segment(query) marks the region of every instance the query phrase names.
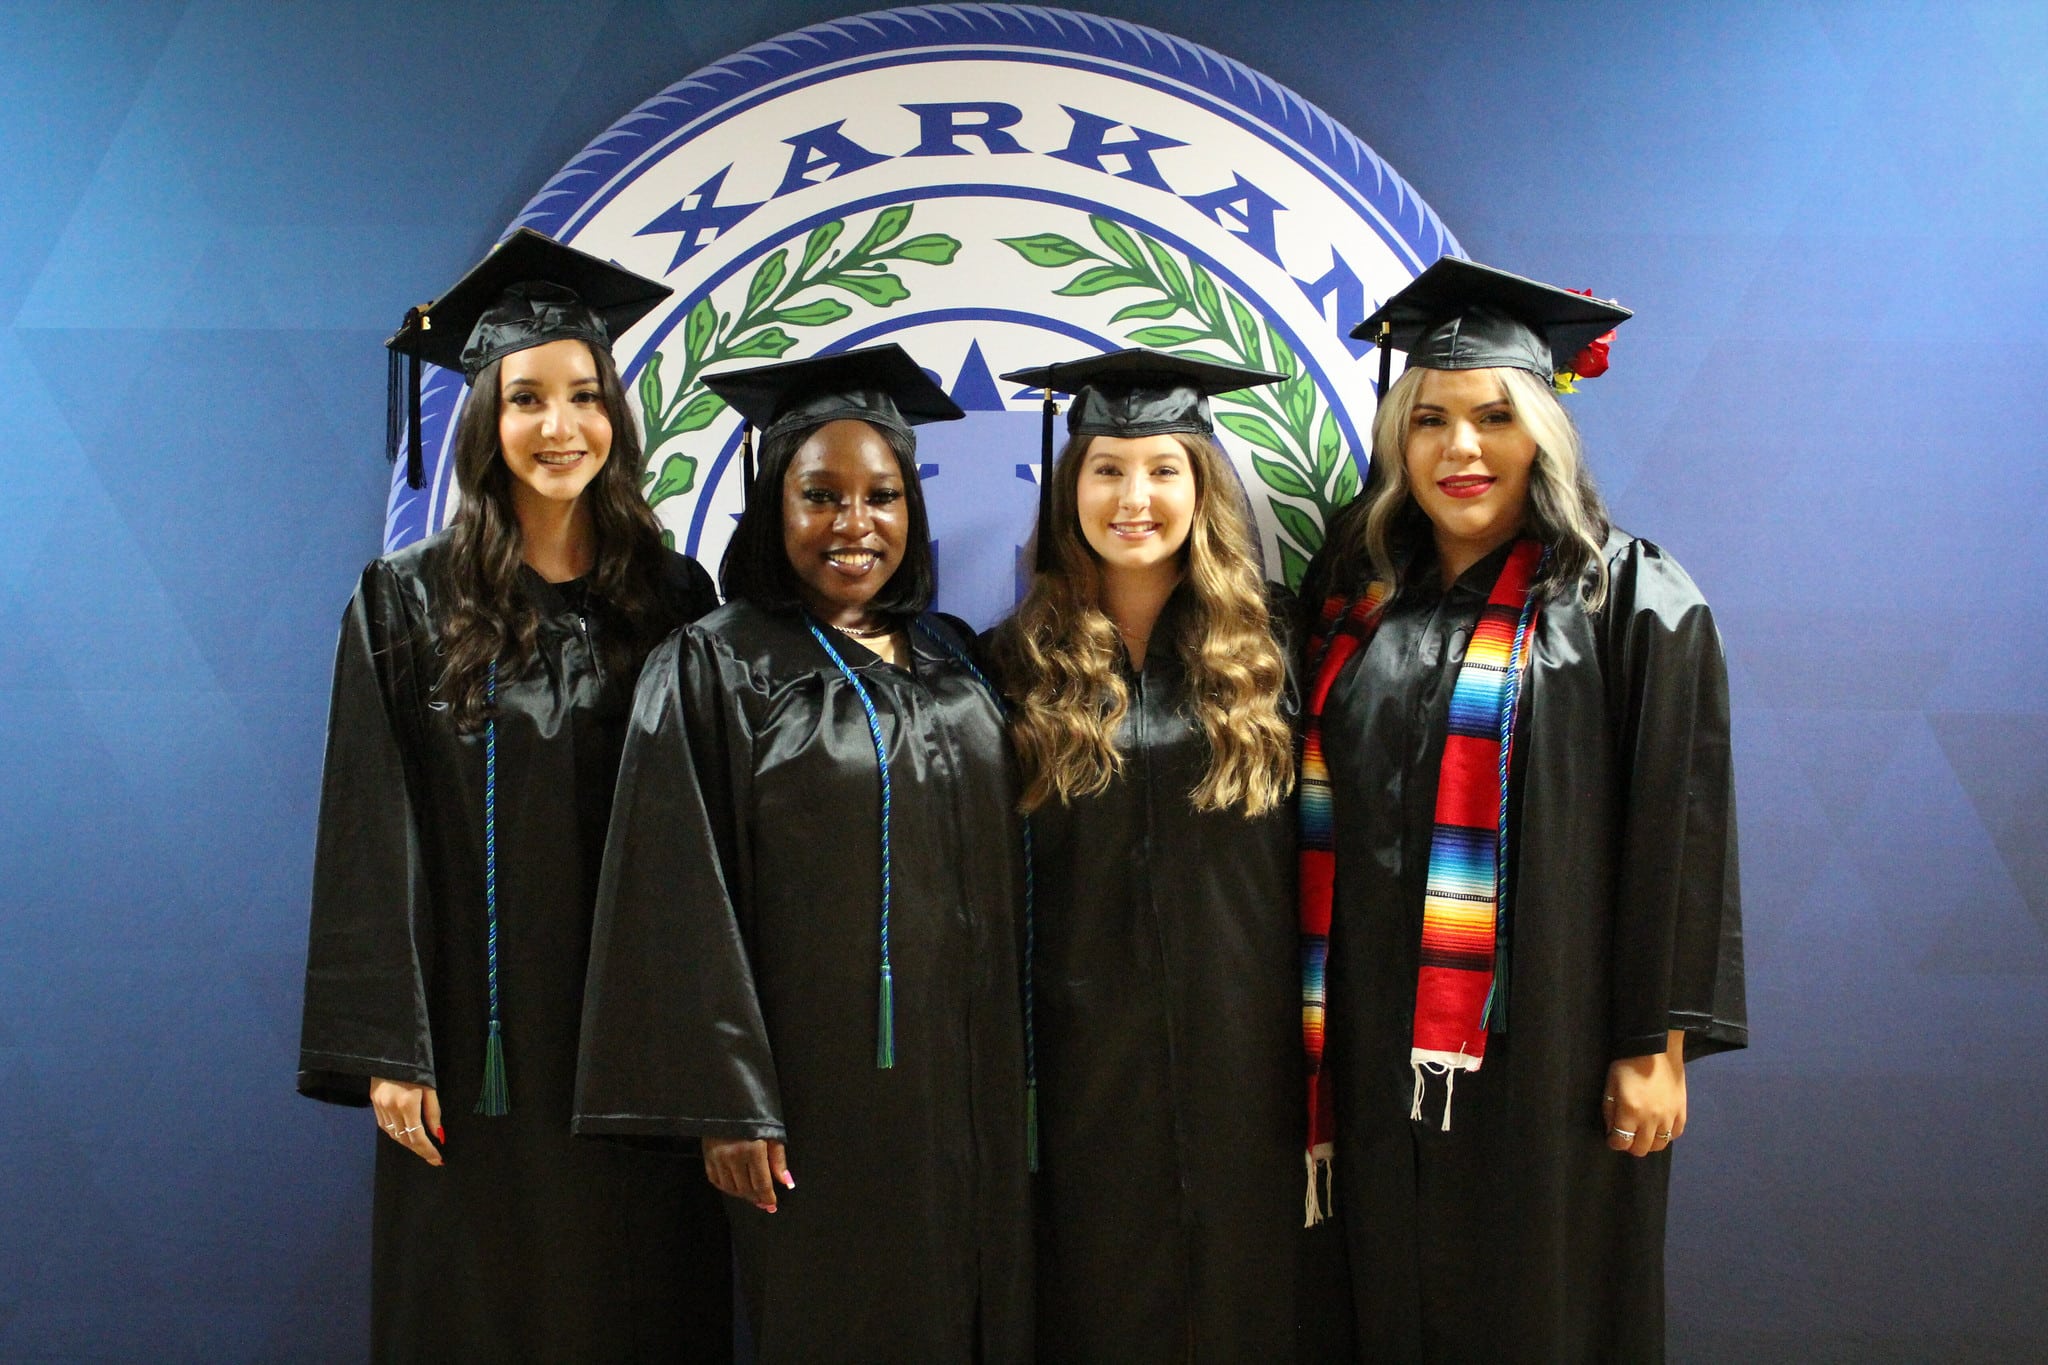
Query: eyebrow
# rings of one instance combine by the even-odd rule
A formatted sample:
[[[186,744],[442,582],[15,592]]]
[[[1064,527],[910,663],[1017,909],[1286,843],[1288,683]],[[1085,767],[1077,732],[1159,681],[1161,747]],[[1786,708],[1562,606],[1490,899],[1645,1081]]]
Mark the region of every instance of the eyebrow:
[[[537,377],[520,375],[507,380],[504,385],[505,388],[528,387],[539,387],[545,382]],[[598,386],[598,380],[595,374],[569,381],[569,387]]]
[[[1473,405],[1473,410],[1482,410],[1498,407],[1510,407],[1507,398],[1500,398]],[[1413,411],[1428,411],[1442,413],[1450,410],[1444,406],[1437,404],[1417,401],[1414,405]]]

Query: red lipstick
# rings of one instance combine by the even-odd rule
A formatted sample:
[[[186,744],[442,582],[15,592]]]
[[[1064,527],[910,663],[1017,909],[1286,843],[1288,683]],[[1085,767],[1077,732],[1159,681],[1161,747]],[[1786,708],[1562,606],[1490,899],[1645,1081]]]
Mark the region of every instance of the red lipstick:
[[[1487,492],[1495,484],[1495,479],[1489,476],[1466,475],[1437,480],[1437,486],[1445,495],[1456,498],[1474,498]]]

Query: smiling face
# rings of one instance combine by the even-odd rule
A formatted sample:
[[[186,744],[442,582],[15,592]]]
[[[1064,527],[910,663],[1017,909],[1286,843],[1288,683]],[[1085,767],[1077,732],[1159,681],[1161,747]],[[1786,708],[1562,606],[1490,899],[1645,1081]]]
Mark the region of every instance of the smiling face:
[[[1405,434],[1404,464],[1411,492],[1433,526],[1440,559],[1458,572],[1519,533],[1527,506],[1530,474],[1538,443],[1511,406],[1498,370],[1428,370],[1421,380]]]
[[[575,503],[606,462],[611,450],[613,432],[590,347],[582,340],[564,339],[514,352],[500,361],[499,445],[512,480],[514,510],[523,512],[545,503]]]
[[[858,627],[870,625],[868,606],[903,561],[910,523],[904,476],[895,453],[876,427],[859,420],[843,419],[820,426],[794,453],[783,480],[782,517],[785,550],[798,581],[799,594],[811,612],[829,624]]]
[[[1076,513],[1083,539],[1101,561],[1104,572],[1178,572],[1179,557],[1192,527],[1198,494],[1192,461],[1178,440],[1171,434],[1131,438],[1095,436],[1081,460],[1075,492]]]

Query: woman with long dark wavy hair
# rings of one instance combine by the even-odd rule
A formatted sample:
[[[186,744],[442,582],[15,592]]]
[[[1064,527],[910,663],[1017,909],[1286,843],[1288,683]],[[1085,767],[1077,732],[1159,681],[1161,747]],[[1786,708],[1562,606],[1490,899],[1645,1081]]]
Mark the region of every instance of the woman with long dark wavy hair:
[[[1746,1042],[1727,685],[1719,636],[1698,589],[1665,550],[1611,526],[1568,416],[1552,389],[1605,369],[1608,337],[1626,309],[1449,257],[1433,265],[1358,330],[1409,357],[1376,413],[1369,489],[1335,520],[1303,586],[1314,621],[1304,659],[1301,903],[1304,1040],[1309,1062],[1314,1212],[1333,1210],[1346,1235],[1360,1354],[1402,1360],[1652,1361],[1663,1357],[1665,1199],[1671,1146],[1687,1132],[1686,1062]]]
[[[1023,1362],[1032,1359],[1025,1054],[1019,992],[1021,839],[1000,712],[962,624],[928,611],[936,582],[911,425],[962,414],[898,346],[886,346],[712,376],[706,382],[763,432],[760,467],[721,569],[728,602],[652,654],[637,693],[598,909],[577,1101],[577,1131],[701,1146],[704,1174],[726,1196],[748,1317],[761,1362]]]
[[[1038,571],[1025,601],[991,636],[1033,832],[1036,899],[1035,1009],[1040,1157],[1039,1335],[1044,1359],[1084,1361],[1290,1360],[1295,1355],[1296,1261],[1301,1234],[1299,1076],[1293,989],[1293,754],[1286,650],[1241,488],[1214,436],[1206,396],[1272,382],[1281,376],[1129,351],[1004,376],[1040,388],[1072,392],[1068,443],[1047,476],[1037,537]]]
[[[668,1155],[583,1143],[570,1136],[570,1111],[591,917],[629,699],[642,657],[664,636],[716,604],[707,574],[667,549],[639,487],[643,457],[609,344],[667,293],[664,287],[524,231],[497,250],[437,302],[410,315],[392,348],[464,372],[472,384],[453,444],[461,508],[452,527],[369,565],[345,617],[338,651],[317,848],[298,1088],[313,1098],[372,1107],[379,1129],[372,1229],[372,1357],[378,1360],[722,1360],[732,1349],[725,1228],[690,1164]]]

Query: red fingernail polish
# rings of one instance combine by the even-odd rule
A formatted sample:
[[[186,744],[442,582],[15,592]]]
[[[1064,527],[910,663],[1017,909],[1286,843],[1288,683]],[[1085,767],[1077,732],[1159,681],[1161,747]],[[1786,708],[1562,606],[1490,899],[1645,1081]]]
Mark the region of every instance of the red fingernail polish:
[[[445,1132],[441,1126],[437,1125],[435,1129],[435,1134],[437,1142],[445,1145],[446,1141]]]

